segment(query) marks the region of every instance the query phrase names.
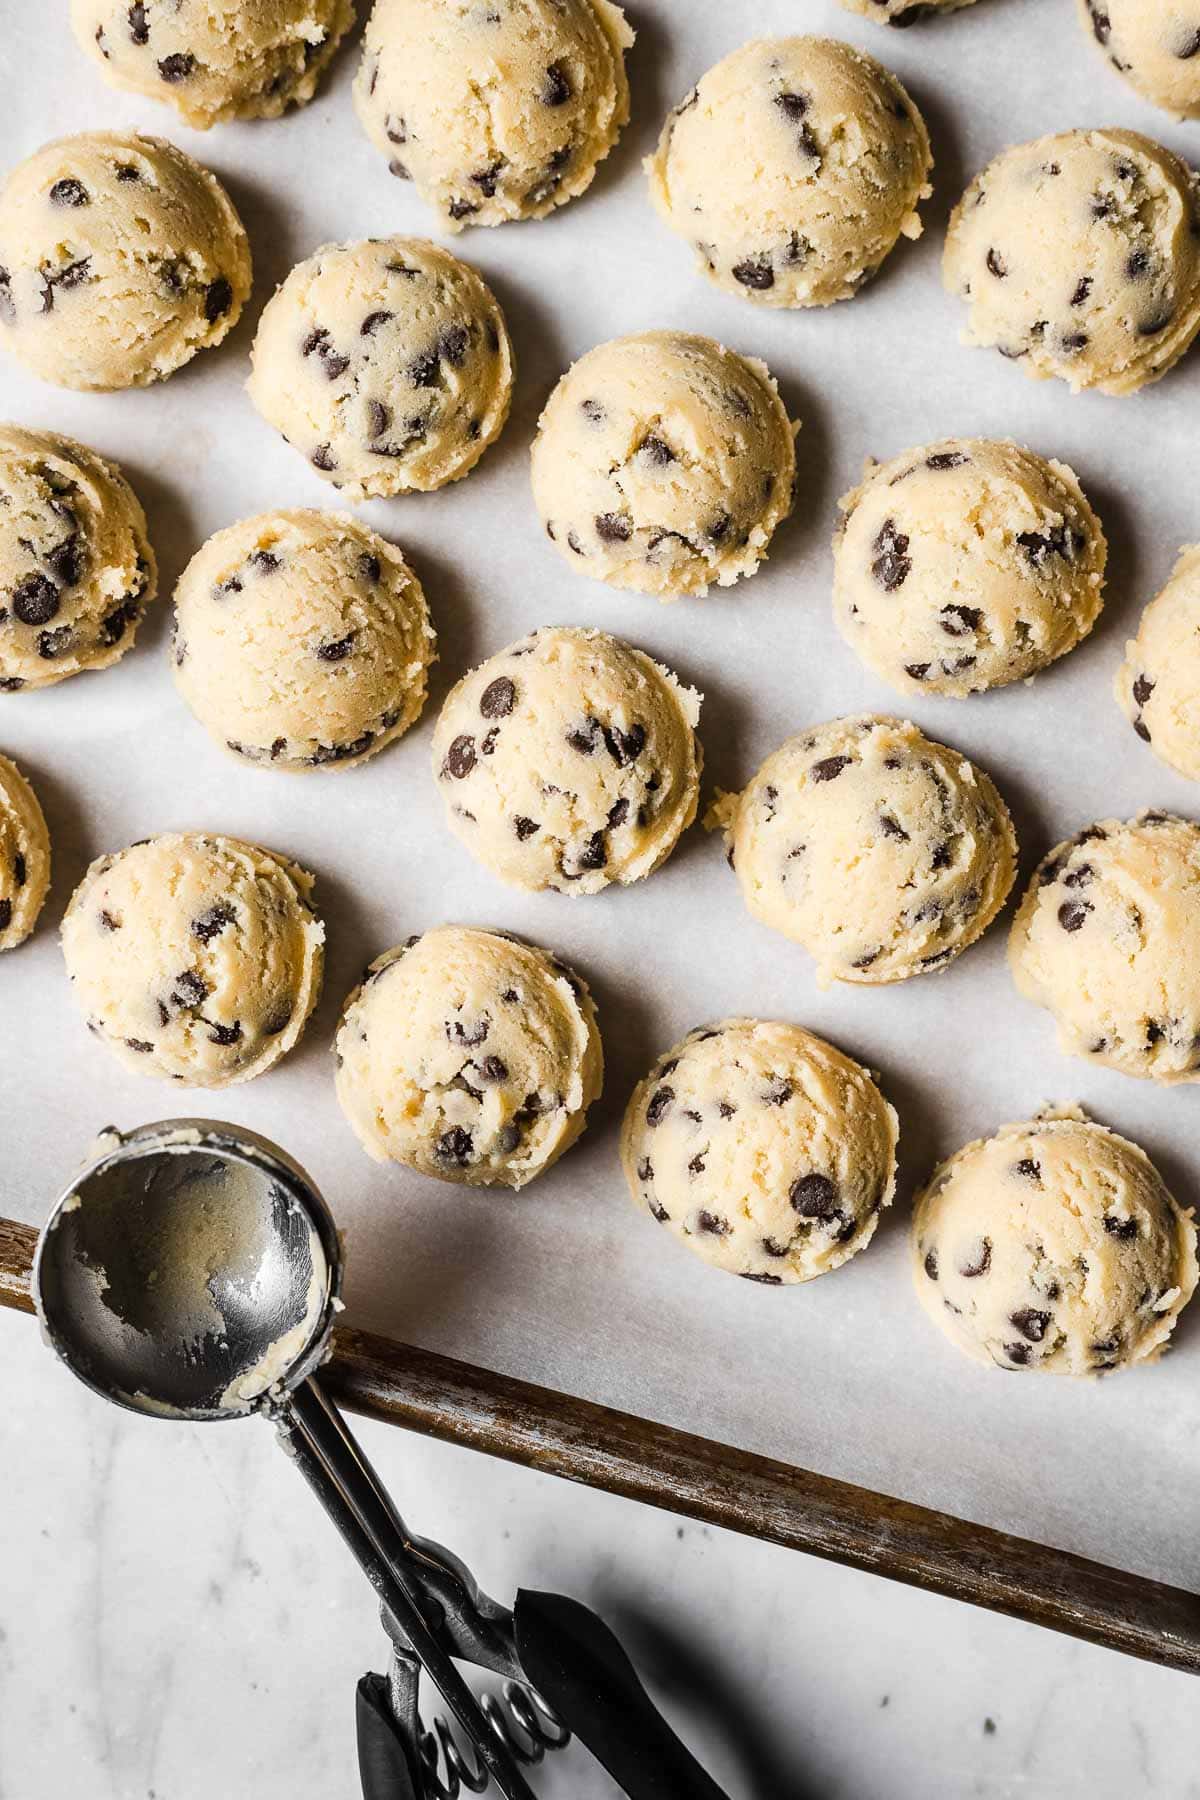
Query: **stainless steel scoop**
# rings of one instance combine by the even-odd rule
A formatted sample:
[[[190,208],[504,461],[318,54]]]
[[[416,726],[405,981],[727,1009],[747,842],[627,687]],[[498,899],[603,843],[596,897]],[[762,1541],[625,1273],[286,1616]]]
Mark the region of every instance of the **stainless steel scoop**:
[[[341,1248],[332,1216],[312,1181],[283,1151],[250,1131],[206,1120],[180,1118],[100,1137],[93,1160],[57,1201],[38,1241],[32,1290],[46,1337],[63,1362],[99,1395],[141,1413],[193,1421],[267,1415],[372,1583],[395,1651],[390,1686],[365,1676],[359,1688],[360,1770],[368,1799],[444,1794],[416,1708],[416,1677],[425,1670],[475,1751],[481,1773],[468,1784],[481,1793],[489,1774],[506,1800],[534,1800],[517,1762],[535,1760],[495,1728],[454,1664],[456,1657],[542,1691],[554,1728],[540,1742],[553,1748],[575,1732],[636,1800],[723,1800],[723,1796],[657,1713],[615,1638],[593,1613],[563,1596],[520,1593],[512,1610],[487,1597],[453,1553],[410,1533],[341,1416],[322,1390],[315,1372],[328,1352],[342,1281]]]

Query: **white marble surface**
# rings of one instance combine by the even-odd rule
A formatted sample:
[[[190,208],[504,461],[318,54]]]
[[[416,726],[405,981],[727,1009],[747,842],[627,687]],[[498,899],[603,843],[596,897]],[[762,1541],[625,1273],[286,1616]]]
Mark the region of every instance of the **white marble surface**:
[[[518,1584],[572,1592],[601,1611],[620,1632],[659,1701],[735,1800],[1018,1800],[1192,1800],[1200,1794],[1195,1758],[1196,1683],[1057,1636],[378,1426],[361,1426],[364,1443],[412,1524],[455,1547],[495,1595],[508,1600]],[[357,1676],[383,1659],[371,1594],[263,1424],[190,1427],[135,1418],[104,1406],[54,1363],[31,1320],[0,1311],[0,1479],[4,1574],[0,1584],[0,1800],[355,1800],[353,1700]],[[615,1790],[576,1746],[534,1782],[544,1800],[609,1800]]]

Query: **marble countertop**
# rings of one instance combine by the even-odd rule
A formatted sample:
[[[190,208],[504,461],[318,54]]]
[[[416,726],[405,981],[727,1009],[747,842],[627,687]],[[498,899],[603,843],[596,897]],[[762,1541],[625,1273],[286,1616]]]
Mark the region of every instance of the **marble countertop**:
[[[1036,1629],[376,1425],[358,1423],[366,1447],[411,1524],[456,1548],[490,1591],[507,1600],[518,1584],[572,1592],[602,1612],[620,1633],[659,1702],[735,1800],[965,1800],[965,1796],[1169,1800],[1200,1796],[1194,1753],[1197,1688],[1193,1681]],[[358,1675],[385,1660],[371,1593],[264,1425],[186,1426],[128,1416],[97,1401],[52,1361],[30,1319],[0,1312],[5,1569],[0,1589],[0,1800],[210,1800],[214,1794],[269,1800],[356,1800],[353,1693]],[[610,1800],[612,1785],[576,1746],[534,1777],[544,1800]]]

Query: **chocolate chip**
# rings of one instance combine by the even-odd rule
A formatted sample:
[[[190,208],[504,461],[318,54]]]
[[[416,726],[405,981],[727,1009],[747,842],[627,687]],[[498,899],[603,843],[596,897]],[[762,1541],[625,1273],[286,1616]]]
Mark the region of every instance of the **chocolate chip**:
[[[468,330],[460,324],[454,324],[445,328],[439,338],[438,345],[440,356],[453,367],[457,368],[462,366],[470,342]]]
[[[596,832],[585,842],[576,859],[578,869],[585,871],[599,870],[605,866],[607,859],[607,847],[603,832]]]
[[[907,555],[910,541],[908,535],[898,532],[894,520],[888,519],[884,523],[874,541],[875,559],[872,564],[872,576],[888,592],[894,591],[903,584],[911,570],[911,560]]]
[[[657,1127],[675,1100],[675,1089],[665,1085],[658,1088],[651,1097],[646,1110],[646,1124],[651,1127]]]
[[[766,291],[773,287],[775,279],[774,271],[769,254],[761,252],[758,256],[747,258],[732,267],[733,278],[741,285],[754,291]]]
[[[236,913],[230,905],[222,902],[214,905],[192,921],[191,931],[202,943],[208,944],[214,938],[236,921]]]
[[[359,554],[358,563],[359,571],[366,580],[374,584],[380,581],[382,574],[381,560],[371,552],[364,552]]]
[[[592,755],[601,739],[602,733],[598,721],[589,717],[583,726],[572,728],[566,735],[566,742],[579,753],[585,755]]]
[[[585,398],[580,404],[580,409],[588,420],[593,423],[601,423],[606,416],[604,406],[597,400],[593,398]]]
[[[339,662],[346,659],[351,653],[357,634],[353,629],[342,639],[319,644],[316,648],[316,655],[319,660],[329,663]]]
[[[151,1042],[137,1038],[129,1037],[124,1040],[125,1046],[136,1053],[141,1054],[149,1054],[153,1052],[154,1047]]]
[[[476,765],[476,748],[474,738],[467,734],[459,734],[450,744],[443,767],[443,773],[448,773],[456,779],[465,779]]]
[[[597,535],[603,541],[626,541],[631,538],[633,529],[632,522],[627,515],[610,512],[595,516],[594,524]]]
[[[1141,673],[1135,680],[1132,687],[1132,693],[1135,703],[1140,707],[1145,707],[1157,683]]]
[[[419,388],[427,388],[436,385],[440,372],[440,358],[436,348],[421,353],[412,359],[408,367],[408,376],[413,385]]]
[[[171,996],[172,1002],[181,1007],[195,1007],[203,1003],[210,991],[208,984],[194,971],[186,970],[177,975]]]
[[[6,897],[0,899],[0,932],[6,931],[12,922],[13,912],[12,900]]]
[[[363,320],[360,326],[360,336],[371,336],[384,324],[395,316],[392,312],[385,309],[370,312]]]
[[[19,888],[26,884],[27,876],[27,866],[25,856],[18,851],[13,858],[12,866],[15,885]]]
[[[130,36],[133,43],[140,46],[145,45],[149,37],[149,27],[146,15],[146,7],[142,0],[135,0],[134,4],[129,6],[127,16]]]
[[[780,1286],[782,1285],[782,1277],[768,1272],[738,1271],[741,1278],[758,1284]]]
[[[936,1251],[931,1249],[925,1256],[923,1266],[927,1277],[932,1281],[937,1281],[939,1277],[938,1272],[938,1260]]]
[[[37,642],[38,656],[48,661],[54,659],[68,649],[72,641],[73,633],[71,625],[64,625],[52,631],[44,631],[40,633]]]
[[[495,195],[499,175],[503,166],[503,159],[498,159],[486,168],[471,174],[470,178],[473,184],[477,186],[485,197],[490,198]]]
[[[729,1236],[733,1228],[728,1220],[702,1208],[698,1213],[696,1221],[698,1230],[703,1233],[718,1236]]]
[[[499,1056],[489,1055],[478,1065],[481,1078],[490,1083],[499,1083],[508,1079],[509,1071],[507,1064]]]
[[[440,1161],[460,1167],[465,1167],[471,1158],[473,1147],[473,1139],[471,1133],[462,1127],[455,1126],[442,1133],[435,1143],[435,1156]]]
[[[1136,1218],[1132,1217],[1124,1219],[1109,1214],[1104,1216],[1103,1221],[1104,1231],[1122,1241],[1133,1240],[1138,1234],[1138,1223]]]
[[[205,291],[204,316],[209,323],[213,323],[229,311],[233,300],[233,292],[231,284],[227,278],[220,276],[210,283]]]
[[[1044,1339],[1046,1330],[1051,1322],[1051,1314],[1034,1309],[1026,1308],[1017,1311],[1010,1315],[1010,1321],[1026,1340],[1032,1343],[1041,1343]]]
[[[173,53],[158,62],[158,68],[161,79],[171,85],[186,79],[195,71],[196,59],[191,52]]]
[[[1003,1346],[1004,1354],[1014,1366],[1026,1366],[1031,1362],[1032,1352],[1028,1344],[1022,1343],[1014,1343]]]
[[[468,1030],[459,1018],[451,1019],[445,1022],[445,1034],[449,1042],[471,1048],[477,1047],[486,1041],[490,1030],[490,1020],[485,1016],[481,1016]]]
[[[926,467],[935,471],[943,471],[952,469],[970,463],[970,457],[965,453],[958,451],[949,451],[934,454],[926,459]]]
[[[962,1277],[970,1279],[978,1278],[988,1273],[991,1265],[992,1251],[992,1241],[984,1237],[978,1240],[966,1259],[960,1263],[959,1272]]]
[[[495,719],[507,717],[512,711],[516,700],[516,689],[514,684],[508,677],[498,677],[488,684],[480,698],[480,712],[484,718]]]
[[[223,1047],[230,1047],[242,1040],[243,1030],[240,1021],[235,1021],[229,1025],[218,1023],[213,1023],[209,1035],[209,1041]]]
[[[1040,1185],[1041,1181],[1041,1166],[1034,1158],[1022,1158],[1013,1165],[1013,1173],[1020,1177]]]
[[[1062,335],[1061,344],[1062,350],[1068,354],[1075,354],[1086,348],[1090,340],[1088,334],[1081,332],[1074,332]]]
[[[816,1173],[811,1173],[798,1179],[791,1187],[789,1197],[793,1209],[802,1217],[815,1220],[822,1223],[829,1223],[839,1216],[838,1193],[836,1185],[826,1176]]]
[[[811,766],[810,773],[816,782],[827,782],[836,779],[851,763],[853,759],[846,755],[834,755],[820,760]]]
[[[787,1103],[793,1096],[795,1090],[793,1084],[784,1078],[776,1077],[762,1096],[763,1104],[780,1107]]]
[[[1068,888],[1075,889],[1085,888],[1090,885],[1094,878],[1094,870],[1091,864],[1085,862],[1074,869],[1070,869],[1062,877],[1063,885]]]
[[[1092,292],[1093,282],[1091,277],[1083,276],[1078,282],[1070,301],[1072,307],[1082,306]]]
[[[910,835],[891,814],[881,813],[878,820],[879,825],[885,836],[904,842],[910,841]]]
[[[982,610],[961,604],[952,604],[942,607],[939,618],[942,629],[951,637],[960,637],[978,629],[982,621]]]
[[[1200,27],[1185,35],[1173,53],[1178,60],[1191,60],[1200,54]]]
[[[546,68],[544,79],[538,97],[543,105],[554,108],[562,105],[571,98],[573,90],[569,76],[562,62],[556,60]]]
[[[629,813],[629,800],[623,797],[616,801],[609,810],[607,817],[607,824],[609,828],[616,828],[625,823]]]
[[[18,620],[30,626],[39,626],[49,622],[59,612],[62,598],[57,587],[45,576],[39,573],[32,573],[24,578],[12,592],[12,610]]]
[[[1061,928],[1068,933],[1078,932],[1083,926],[1087,917],[1093,910],[1091,903],[1085,900],[1074,900],[1061,904],[1056,915]]]
[[[674,452],[664,439],[652,432],[641,443],[638,453],[653,465],[661,467],[667,466],[676,460]]]
[[[920,681],[927,677],[930,667],[930,662],[905,664],[905,671],[912,679]]]
[[[1008,276],[1008,268],[1006,262],[994,248],[989,248],[985,260],[988,271],[996,278],[1002,280]]]
[[[101,928],[108,932],[115,932],[122,928],[122,923],[108,910],[102,909],[98,915]]]
[[[525,841],[537,833],[541,828],[540,822],[535,821],[527,817],[518,815],[513,820],[514,829],[517,837],[520,841]]]
[[[71,177],[56,180],[49,191],[49,199],[54,205],[76,208],[90,204],[90,195],[81,181]]]
[[[1146,275],[1150,268],[1152,259],[1149,252],[1145,248],[1139,247],[1131,252],[1125,263],[1125,272],[1127,277],[1132,280],[1137,280]]]
[[[280,559],[276,554],[264,549],[259,549],[252,553],[249,559],[249,565],[257,575],[265,576],[278,571],[280,565]]]
[[[618,766],[623,768],[635,761],[645,747],[647,730],[639,723],[635,723],[626,731],[614,726],[601,727],[606,748]]]
[[[332,471],[338,466],[329,443],[325,443],[317,446],[312,453],[310,460],[315,467],[326,472]]]

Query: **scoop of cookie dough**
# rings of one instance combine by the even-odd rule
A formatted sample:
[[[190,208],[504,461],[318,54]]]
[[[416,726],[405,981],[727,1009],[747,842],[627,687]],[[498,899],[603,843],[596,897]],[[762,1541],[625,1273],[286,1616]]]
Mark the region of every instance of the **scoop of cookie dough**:
[[[835,1269],[867,1245],[895,1188],[897,1117],[864,1069],[820,1038],[792,1024],[737,1018],[693,1031],[661,1059],[633,1092],[620,1135],[622,1163],[633,1200],[713,1266],[769,1286],[804,1282]]]
[[[1001,1127],[994,1136],[972,1142],[939,1166],[915,1204],[912,1238],[917,1295],[932,1319],[969,1357],[1004,1369],[1082,1375],[1157,1359],[1197,1283],[1196,1234],[1189,1211],[1181,1210],[1142,1149],[1073,1110]]]
[[[665,222],[694,246],[699,269],[724,290],[776,307],[822,306],[851,297],[872,277],[901,236],[919,237],[918,202],[933,192],[927,179],[933,161],[924,120],[898,80],[874,59],[837,40],[802,36],[749,42],[718,63],[668,117],[656,151],[646,162],[652,200]]]
[[[72,389],[109,390],[145,385],[169,375],[204,348],[219,344],[235,324],[251,288],[251,257],[245,231],[228,195],[213,174],[164,139],[134,133],[90,132],[49,142],[12,171],[0,195],[0,343],[43,380]]]
[[[1144,611],[1136,638],[1127,642],[1126,655],[1115,679],[1116,698],[1137,733],[1163,761],[1191,779],[1200,780],[1200,544],[1184,549],[1166,586]]]
[[[260,766],[298,770],[360,762],[404,734],[422,711],[436,641],[421,585],[395,546],[345,515],[303,510],[263,514],[227,528],[209,539],[188,564],[176,591],[174,673],[182,696],[214,738],[235,754]]]
[[[945,286],[969,303],[969,323],[964,342],[998,349],[1036,379],[1059,377],[1075,391],[1091,387],[1112,395],[1128,394],[1160,378],[1184,355],[1200,329],[1200,239],[1194,227],[1200,200],[1200,177],[1168,150],[1137,133],[1123,130],[1074,130],[1005,150],[972,182],[951,217],[943,263]]]
[[[844,639],[875,672],[899,691],[959,697],[1027,678],[1073,648],[1091,629],[1101,609],[1106,555],[1104,532],[1071,469],[1007,442],[949,438],[868,467],[862,483],[839,502],[844,515],[835,538],[834,614]]]
[[[719,795],[707,823],[723,828],[744,901],[754,918],[802,944],[816,960],[818,982],[890,983],[944,967],[983,933],[1002,907],[1016,874],[1016,838],[1006,806],[989,777],[956,751],[925,738],[912,723],[865,715],[831,721],[793,737],[767,759],[743,793]]]
[[[1200,118],[1200,15],[1193,0],[1077,0],[1081,20],[1117,70],[1148,100],[1180,118]]]
[[[587,352],[559,381],[541,417],[531,456],[534,499],[547,532],[565,560],[582,572],[615,586],[670,597],[707,592],[710,582],[729,585],[763,561],[775,529],[791,508],[795,478],[794,430],[768,368],[703,336],[656,330],[613,341]]]
[[[61,926],[64,956],[76,999],[93,1030],[121,1060],[137,1072],[209,1089],[227,1086],[259,1076],[297,1043],[320,992],[325,929],[311,907],[312,876],[279,854],[234,839],[200,834],[164,834],[93,862],[72,898]]]
[[[84,670],[108,667],[131,649],[142,612],[156,591],[156,566],[141,505],[119,469],[87,447],[63,436],[0,424],[0,691],[46,687]]]
[[[325,246],[294,268],[263,311],[254,344],[247,392],[260,413],[337,488],[354,500],[436,488],[466,475],[503,428],[511,401],[514,371],[512,348],[501,309],[478,273],[448,252],[427,240],[397,237]]]
[[[1009,942],[1010,965],[1018,991],[1053,1014],[1060,1049],[1131,1075],[1167,1083],[1200,1081],[1200,825],[1159,811],[1145,811],[1132,821],[1107,820],[1083,830],[1051,851],[1038,867],[1014,921]]]
[[[594,1004],[584,982],[549,952],[501,933],[446,925],[415,937],[377,959],[347,1001],[337,1036],[337,1092],[343,1111],[367,1153],[378,1161],[394,1160],[422,1173],[469,1185],[521,1188],[550,1166],[583,1133],[588,1108],[602,1091],[603,1057]]]
[[[76,38],[112,86],[171,104],[188,125],[201,130],[226,119],[278,117],[289,104],[309,101],[337,45],[354,18],[350,0],[173,0],[134,0],[71,0],[71,21]]]
[[[43,812],[32,787],[13,761],[0,753],[0,952],[13,949],[31,935],[48,891],[51,865],[50,839]]]
[[[353,97],[361,124],[396,176],[411,179],[446,231],[543,216],[586,190],[629,117],[629,94],[623,55],[635,40],[620,8],[604,0],[497,0],[484,6],[468,0],[376,0],[366,31]]]
[[[647,655],[600,631],[550,626],[500,652],[460,681],[444,702],[434,738],[434,767],[447,809],[447,823],[477,859],[502,880],[527,890],[554,889],[573,895],[596,893],[612,882],[627,884],[647,876],[666,860],[696,813],[702,751],[695,735],[701,697]]]
[[[925,19],[938,17],[972,4],[974,0],[841,0],[841,4],[849,10],[896,28],[905,28]]]

